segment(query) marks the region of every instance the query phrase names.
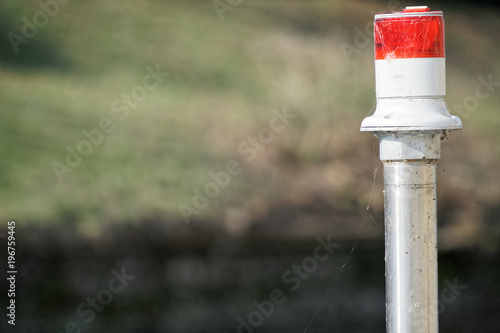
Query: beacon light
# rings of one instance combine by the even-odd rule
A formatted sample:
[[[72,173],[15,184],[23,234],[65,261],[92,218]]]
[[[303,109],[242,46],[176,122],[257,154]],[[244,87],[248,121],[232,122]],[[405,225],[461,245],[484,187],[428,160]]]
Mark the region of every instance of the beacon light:
[[[375,15],[374,25],[375,45],[375,65],[377,108],[371,117],[366,118],[361,125],[361,131],[368,131],[435,130],[447,130],[460,129],[462,125],[460,119],[449,114],[445,104],[446,87],[444,21],[442,11],[432,11],[425,5],[415,7],[408,7],[401,12],[382,13]]]

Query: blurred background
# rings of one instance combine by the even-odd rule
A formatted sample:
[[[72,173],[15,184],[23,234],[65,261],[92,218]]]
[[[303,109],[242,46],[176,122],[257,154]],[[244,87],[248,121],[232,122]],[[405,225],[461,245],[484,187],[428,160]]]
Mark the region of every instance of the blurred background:
[[[7,221],[16,221],[16,327],[10,326],[2,310],[2,332],[300,332],[385,332],[385,317],[382,167],[378,154],[378,142],[371,134],[358,132],[361,120],[373,111],[375,99],[372,26],[375,12],[399,10],[408,5],[425,5],[444,11],[446,23],[447,101],[450,112],[462,118],[464,130],[451,133],[443,143],[438,169],[440,329],[444,332],[500,332],[500,286],[500,115],[500,8],[495,1],[409,1],[231,0],[202,1],[62,0],[24,1],[4,0],[0,2],[0,170],[1,309],[7,307]],[[323,262],[314,257],[316,247],[333,241],[335,250]]]

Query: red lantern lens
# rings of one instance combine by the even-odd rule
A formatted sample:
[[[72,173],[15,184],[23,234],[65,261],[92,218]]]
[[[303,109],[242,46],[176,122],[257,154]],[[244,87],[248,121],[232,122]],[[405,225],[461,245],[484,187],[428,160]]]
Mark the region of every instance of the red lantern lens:
[[[423,8],[411,9],[411,8],[399,13],[381,14],[376,16],[374,25],[375,43],[375,59],[419,58],[445,57],[444,32],[444,20],[440,11],[429,11],[428,8]]]

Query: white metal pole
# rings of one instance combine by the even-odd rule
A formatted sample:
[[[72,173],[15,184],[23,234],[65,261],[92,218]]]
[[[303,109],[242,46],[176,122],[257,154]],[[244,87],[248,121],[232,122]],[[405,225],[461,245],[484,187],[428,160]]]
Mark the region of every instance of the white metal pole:
[[[440,11],[431,11],[426,7],[408,7],[401,12],[375,14],[375,57],[377,100],[377,108],[372,116],[365,118],[361,126],[361,131],[372,131],[380,140],[380,158],[384,163],[386,294],[386,311],[387,333],[438,332],[437,225],[436,202],[436,163],[440,156],[441,140],[447,131],[462,128],[461,121],[447,112],[445,100],[444,20]]]

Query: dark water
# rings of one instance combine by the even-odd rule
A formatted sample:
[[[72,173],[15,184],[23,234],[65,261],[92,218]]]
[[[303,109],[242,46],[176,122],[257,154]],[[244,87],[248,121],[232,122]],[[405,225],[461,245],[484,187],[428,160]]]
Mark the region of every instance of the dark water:
[[[6,325],[5,310],[2,314],[2,332],[233,332],[303,332],[307,327],[307,332],[385,332],[384,256],[383,241],[359,241],[352,253],[352,240],[331,240],[337,247],[321,246],[317,239],[281,239],[252,235],[236,239],[228,237],[216,230],[203,230],[194,234],[182,234],[151,223],[138,227],[111,228],[96,240],[84,239],[73,229],[35,229],[18,231],[17,257],[19,268],[16,283],[16,327]],[[498,254],[470,249],[440,254],[440,332],[500,332],[500,259]],[[3,283],[1,301],[2,310],[7,306],[6,287]],[[2,284],[5,280],[5,269],[2,269]],[[327,242],[326,235],[322,235],[323,242]]]

